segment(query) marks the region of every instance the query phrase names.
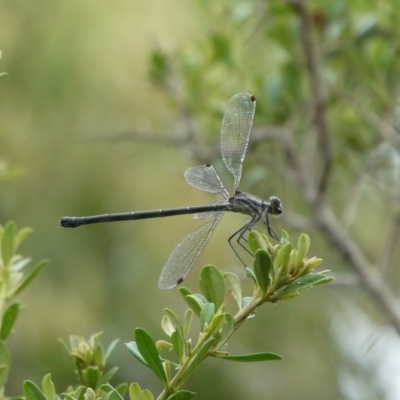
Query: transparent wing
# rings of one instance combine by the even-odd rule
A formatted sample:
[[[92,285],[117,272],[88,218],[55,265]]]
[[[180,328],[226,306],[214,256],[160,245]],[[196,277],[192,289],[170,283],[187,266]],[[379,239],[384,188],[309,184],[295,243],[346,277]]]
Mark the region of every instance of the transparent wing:
[[[223,119],[221,131],[221,152],[223,160],[227,168],[234,175],[234,192],[237,191],[241,177],[242,171],[242,166],[246,153],[254,117],[256,102],[254,96],[248,93],[238,93],[229,100]]]
[[[184,174],[186,181],[192,186],[200,190],[205,191],[211,193],[217,193],[223,195],[227,199],[229,199],[229,194],[224,187],[221,180],[213,167],[209,165],[202,165],[187,169]]]
[[[215,213],[214,218],[204,224],[187,236],[175,247],[163,269],[159,281],[159,289],[169,289],[174,287],[185,279],[208,242],[212,234],[222,218],[223,212]]]

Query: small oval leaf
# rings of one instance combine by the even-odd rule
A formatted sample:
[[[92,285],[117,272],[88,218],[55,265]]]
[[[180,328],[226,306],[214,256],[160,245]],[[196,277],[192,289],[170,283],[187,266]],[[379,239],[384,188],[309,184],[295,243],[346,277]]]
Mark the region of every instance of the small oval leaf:
[[[300,265],[303,261],[307,254],[310,246],[310,240],[309,236],[303,233],[299,236],[297,247],[298,254],[297,252],[297,265]]]
[[[320,284],[327,283],[333,280],[333,278],[327,276],[322,274],[309,274],[299,278],[294,281],[277,293],[276,297],[278,300],[280,296],[284,296],[291,293],[303,290],[315,285]]]
[[[224,277],[227,282],[233,296],[240,310],[242,308],[243,296],[242,291],[241,282],[239,278],[236,274],[228,272],[224,274]]]
[[[23,389],[26,400],[47,400],[44,394],[43,393],[35,383],[31,381],[24,381],[23,385]]]
[[[189,400],[193,399],[196,395],[196,393],[185,390],[180,390],[169,396],[167,400]]]
[[[129,387],[129,396],[130,400],[154,400],[154,398],[150,391],[146,389],[142,390],[138,383],[132,383]]]
[[[42,389],[45,396],[47,400],[56,400],[57,398],[57,396],[54,384],[51,379],[51,374],[48,374],[43,378],[42,383]]]
[[[215,305],[215,309],[218,310],[223,302],[225,298],[225,293],[226,291],[225,286],[225,282],[222,274],[214,265],[209,265],[204,267],[201,271],[200,278],[200,287],[202,292],[207,300]]]
[[[135,338],[138,350],[142,356],[146,361],[148,365],[163,383],[166,388],[167,386],[167,381],[164,369],[163,368],[160,357],[155,344],[152,338],[147,331],[141,328],[135,328]]]
[[[270,277],[269,275],[272,268],[273,270],[273,264],[271,259],[267,251],[263,250],[257,250],[255,254],[254,267],[254,272],[256,276],[258,285],[264,295],[267,291],[270,284]]]
[[[87,385],[93,389],[96,389],[99,382],[100,374],[99,368],[96,366],[88,366],[86,369],[86,381]]]
[[[176,331],[175,330],[171,336],[171,342],[173,346],[176,353],[180,360],[182,360],[182,358],[184,351],[185,344],[180,334]]]
[[[16,295],[20,293],[38,276],[47,264],[49,260],[42,260],[37,264],[25,279],[17,288],[14,293],[14,295]]]
[[[224,315],[224,319],[221,325],[221,331],[220,329],[221,334],[220,339],[218,346],[218,348],[219,348],[224,345],[229,338],[233,333],[235,328],[235,322],[234,318],[231,314],[225,313]]]
[[[268,250],[268,248],[267,244],[262,236],[259,232],[255,231],[251,231],[248,236],[248,245],[251,251],[255,254],[257,250],[262,249],[266,251]]]
[[[274,263],[276,267],[280,267],[285,265],[288,263],[290,252],[291,252],[293,247],[291,243],[289,242],[281,246],[277,253]]]
[[[1,327],[0,334],[0,340],[4,340],[8,337],[11,332],[13,328],[20,311],[21,311],[21,305],[18,303],[12,303],[7,309],[4,314]]]

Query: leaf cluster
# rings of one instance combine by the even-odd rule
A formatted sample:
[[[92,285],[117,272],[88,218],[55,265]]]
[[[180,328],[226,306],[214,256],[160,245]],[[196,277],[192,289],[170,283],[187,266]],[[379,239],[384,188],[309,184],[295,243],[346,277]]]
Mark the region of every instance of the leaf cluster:
[[[211,357],[226,361],[241,362],[257,362],[283,359],[280,355],[272,352],[262,352],[247,354],[232,354],[228,349],[228,340],[245,321],[255,316],[257,308],[267,302],[274,303],[296,297],[301,291],[316,285],[330,282],[332,278],[323,273],[314,273],[314,269],[323,261],[317,257],[307,258],[310,245],[310,238],[303,233],[299,238],[295,249],[287,233],[283,232],[281,243],[273,245],[265,235],[252,230],[248,237],[249,248],[255,255],[252,269],[246,267],[246,275],[254,285],[251,296],[244,296],[245,289],[240,278],[231,272],[221,273],[213,264],[203,268],[200,275],[200,293],[196,294],[183,286],[179,290],[188,307],[181,321],[174,311],[167,308],[161,322],[161,327],[169,339],[155,341],[144,328],[135,328],[135,340],[126,344],[128,351],[142,364],[153,371],[164,387],[157,399],[192,399],[197,394],[182,388],[186,381],[206,358]],[[44,377],[41,388],[31,381],[25,381],[23,388],[26,400],[93,400],[102,399],[122,400],[127,391],[131,400],[154,400],[153,394],[148,389],[142,389],[138,383],[127,384],[122,383],[114,387],[109,383],[118,368],[106,368],[106,363],[118,341],[113,341],[105,350],[100,341],[102,333],[96,333],[88,339],[77,336],[70,336],[68,343],[60,341],[64,348],[75,364],[79,384],[58,396],[50,374]],[[4,265],[14,265],[19,258],[13,255],[21,240],[28,231],[17,232],[15,225],[9,224],[2,232],[2,261]],[[196,340],[192,335],[194,317],[199,320],[199,330]],[[226,311],[229,302],[234,304],[235,312]],[[0,363],[8,350],[0,348]],[[17,288],[26,286],[27,277],[22,285],[17,278]],[[175,354],[172,360],[170,354]]]
[[[12,332],[18,317],[23,307],[16,297],[32,283],[38,276],[47,264],[47,260],[42,260],[35,265],[26,276],[23,272],[32,259],[17,254],[18,248],[23,241],[33,230],[26,228],[18,230],[16,224],[11,221],[4,226],[0,224],[0,324],[0,394],[4,393],[4,388],[7,381],[11,365],[11,355],[7,345],[6,341]]]
[[[232,355],[227,349],[227,341],[243,322],[254,316],[256,309],[264,303],[268,302],[275,303],[298,296],[301,291],[318,284],[328,283],[334,279],[322,273],[312,272],[323,261],[315,257],[308,259],[307,254],[310,244],[309,237],[304,234],[299,237],[297,249],[295,249],[284,231],[282,243],[273,246],[266,236],[254,231],[248,237],[249,246],[255,255],[253,270],[246,268],[246,274],[254,283],[252,296],[244,297],[242,283],[238,276],[232,273],[221,273],[215,266],[209,265],[202,269],[200,279],[201,294],[195,294],[185,287],[178,289],[190,308],[185,312],[182,322],[172,310],[165,308],[165,315],[162,320],[162,328],[170,340],[154,341],[150,334],[142,328],[135,328],[135,342],[127,343],[128,349],[135,358],[153,371],[164,386],[164,391],[157,399],[192,398],[195,394],[182,389],[184,383],[202,361],[208,357],[218,358],[222,360],[242,362],[253,362],[282,359],[278,354],[267,352],[239,355]],[[190,336],[194,315],[199,319],[200,331],[196,344]],[[233,314],[226,311],[227,302],[233,298],[237,307],[237,313]],[[178,361],[173,361],[160,354],[165,350],[175,353]],[[134,396],[131,400],[142,398]]]

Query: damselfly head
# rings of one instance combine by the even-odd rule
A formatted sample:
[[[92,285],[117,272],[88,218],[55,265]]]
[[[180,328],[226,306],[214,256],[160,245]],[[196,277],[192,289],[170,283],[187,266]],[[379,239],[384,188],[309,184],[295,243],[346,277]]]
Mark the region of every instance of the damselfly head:
[[[281,202],[279,198],[275,196],[271,196],[273,197],[270,197],[269,202],[268,213],[274,215],[279,215],[282,213],[282,209]]]

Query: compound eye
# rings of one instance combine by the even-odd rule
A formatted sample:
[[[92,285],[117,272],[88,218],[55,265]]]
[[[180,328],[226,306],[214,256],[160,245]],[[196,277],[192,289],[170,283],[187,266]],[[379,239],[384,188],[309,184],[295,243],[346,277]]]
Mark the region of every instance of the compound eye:
[[[282,213],[281,202],[279,198],[274,196],[270,198],[270,206],[271,210],[270,213],[273,214],[280,214]]]

